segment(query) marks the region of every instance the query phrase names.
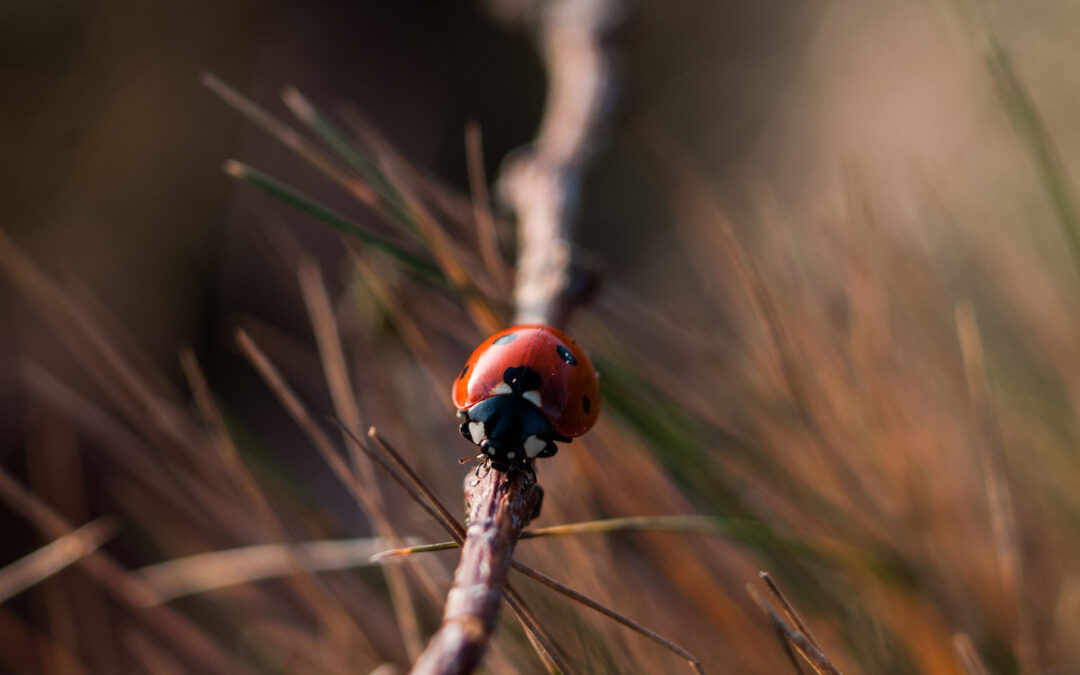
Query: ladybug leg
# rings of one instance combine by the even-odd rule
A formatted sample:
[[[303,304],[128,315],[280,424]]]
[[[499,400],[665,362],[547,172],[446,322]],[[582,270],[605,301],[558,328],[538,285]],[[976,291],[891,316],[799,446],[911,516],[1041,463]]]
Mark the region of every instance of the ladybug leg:
[[[555,443],[549,440],[545,445],[543,449],[538,453],[537,457],[545,458],[553,456],[557,453],[558,449]]]
[[[529,523],[540,517],[541,509],[543,502],[544,492],[541,486],[537,485],[536,484],[535,489],[537,493],[537,501],[534,509],[529,518]]]

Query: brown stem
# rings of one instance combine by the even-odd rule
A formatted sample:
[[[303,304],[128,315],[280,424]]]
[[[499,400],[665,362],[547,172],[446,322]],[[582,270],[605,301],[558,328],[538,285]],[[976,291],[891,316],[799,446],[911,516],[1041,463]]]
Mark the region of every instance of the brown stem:
[[[468,523],[466,539],[452,589],[448,596],[441,627],[432,638],[422,656],[413,667],[413,674],[463,674],[472,672],[480,662],[493,630],[515,544],[539,505],[540,493],[532,472],[519,471],[509,474],[492,470],[479,478],[469,475],[466,480],[465,494],[468,507]]]
[[[518,214],[519,246],[514,295],[515,323],[541,323],[562,327],[572,308],[581,298],[572,259],[571,231],[583,167],[594,149],[594,140],[606,120],[614,78],[608,33],[620,16],[620,0],[559,0],[534,5],[539,12],[537,38],[548,74],[550,91],[537,141],[507,166],[499,180],[506,199]],[[508,474],[491,470],[480,478],[467,477],[465,491],[469,527],[441,626],[412,670],[414,674],[469,673],[478,665],[494,628],[515,543],[538,508],[542,493],[531,470]]]

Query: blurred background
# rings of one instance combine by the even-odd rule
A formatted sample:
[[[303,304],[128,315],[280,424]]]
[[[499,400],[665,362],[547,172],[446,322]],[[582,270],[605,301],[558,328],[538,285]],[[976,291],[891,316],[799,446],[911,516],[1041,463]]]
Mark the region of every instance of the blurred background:
[[[698,515],[716,518],[714,534],[607,533],[524,541],[516,556],[694,651],[709,672],[780,672],[790,668],[769,624],[744,589],[766,568],[784,588],[833,662],[846,673],[1080,673],[1080,462],[1076,416],[1080,409],[1080,228],[1073,175],[1080,162],[1079,4],[1068,2],[814,2],[633,3],[616,35],[622,87],[611,124],[585,177],[577,238],[603,272],[598,294],[569,326],[600,364],[605,390],[601,424],[538,469],[548,497],[538,526],[625,516]],[[320,3],[230,1],[167,7],[121,0],[0,3],[0,230],[23,251],[0,245],[0,432],[2,569],[71,529],[107,515],[104,551],[4,599],[0,609],[0,668],[15,672],[404,672],[417,645],[436,627],[455,552],[416,554],[412,563],[315,573],[308,558],[290,558],[272,577],[169,599],[165,577],[139,571],[155,563],[243,546],[356,537],[356,562],[388,545],[372,535],[439,541],[445,537],[398,488],[376,473],[363,485],[377,506],[360,507],[235,345],[234,329],[247,329],[319,420],[337,408],[309,310],[312,282],[298,283],[297,268],[313,259],[322,273],[363,425],[376,424],[455,512],[469,448],[458,436],[448,396],[450,379],[483,336],[456,295],[221,171],[228,157],[250,164],[378,233],[401,232],[198,83],[207,70],[300,130],[279,94],[293,84],[378,160],[397,153],[425,198],[468,262],[479,262],[476,228],[469,205],[464,126],[480,124],[485,174],[493,181],[508,153],[533,139],[545,104],[545,72],[528,23],[499,22],[481,2]],[[680,658],[568,600],[514,579],[580,672],[681,672]],[[543,672],[516,622],[505,616],[486,666],[490,672]],[[484,270],[476,272],[495,307],[505,307],[511,290]],[[503,255],[512,262],[513,233],[508,214],[500,231]],[[41,523],[44,504],[68,525]],[[199,403],[198,370],[214,395]]]

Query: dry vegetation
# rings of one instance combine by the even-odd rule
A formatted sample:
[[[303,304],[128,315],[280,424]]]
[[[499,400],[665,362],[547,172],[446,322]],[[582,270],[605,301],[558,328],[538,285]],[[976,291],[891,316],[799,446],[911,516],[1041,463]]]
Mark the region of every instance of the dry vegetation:
[[[668,198],[683,263],[694,279],[665,306],[643,301],[611,284],[570,325],[602,370],[604,409],[597,428],[537,467],[546,495],[537,528],[602,519],[644,517],[519,542],[514,558],[681,645],[713,673],[829,672],[823,653],[843,673],[1068,673],[1080,669],[1080,505],[1075,418],[1080,409],[1080,279],[1060,250],[1041,255],[1031,240],[1077,242],[1071,184],[1041,122],[998,44],[987,48],[987,75],[1013,119],[1013,167],[1042,189],[1052,205],[1019,231],[979,226],[953,213],[951,195],[929,184],[900,195],[851,170],[840,191],[820,197],[817,213],[792,215],[764,199],[761,218],[734,220],[718,204],[707,181],[658,133],[642,131],[639,142]],[[458,550],[367,560],[380,550],[451,539],[429,511],[391,478],[389,445],[458,518],[462,479],[473,471],[456,463],[472,449],[458,438],[447,390],[464,356],[489,330],[511,319],[511,226],[408,163],[354,111],[328,117],[291,88],[283,96],[299,123],[290,129],[214,79],[210,86],[382,220],[376,227],[361,226],[239,162],[226,171],[340,230],[348,264],[327,270],[282,228],[267,226],[260,235],[296,281],[292,301],[310,317],[311,335],[298,339],[252,317],[239,317],[230,337],[282,404],[275,425],[233,414],[238,402],[216,397],[192,351],[179,353],[187,386],[177,388],[82,290],[43,274],[6,235],[0,235],[0,272],[79,364],[79,378],[60,378],[41,360],[19,353],[16,380],[27,401],[25,456],[0,472],[0,499],[49,546],[0,570],[0,664],[13,672],[403,672],[438,625]],[[569,673],[688,673],[685,658],[512,570],[520,623],[505,607],[484,666],[489,673],[544,672],[544,662],[521,626]],[[271,460],[289,418],[299,426],[311,458],[332,470],[316,479],[292,475]],[[764,568],[801,613],[801,624],[758,577]],[[315,492],[345,493],[352,501],[344,519]],[[378,437],[351,444],[327,416],[360,433],[377,425]],[[693,319],[672,319],[692,298]]]

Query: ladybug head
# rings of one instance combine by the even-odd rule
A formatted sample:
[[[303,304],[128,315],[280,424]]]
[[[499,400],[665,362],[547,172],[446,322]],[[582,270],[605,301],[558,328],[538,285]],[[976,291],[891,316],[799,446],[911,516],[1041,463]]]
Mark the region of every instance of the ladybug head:
[[[464,420],[459,429],[463,436],[481,448],[481,454],[496,470],[508,472],[515,468],[525,468],[529,459],[552,456],[557,452],[555,441],[570,442],[570,438],[557,434],[540,408],[523,394],[535,392],[540,382],[539,374],[527,367],[507,368],[503,382],[509,386],[511,392],[490,397],[461,412]]]

